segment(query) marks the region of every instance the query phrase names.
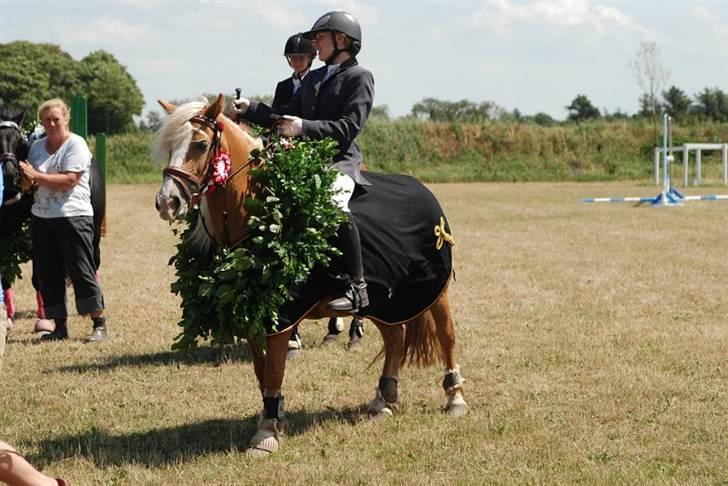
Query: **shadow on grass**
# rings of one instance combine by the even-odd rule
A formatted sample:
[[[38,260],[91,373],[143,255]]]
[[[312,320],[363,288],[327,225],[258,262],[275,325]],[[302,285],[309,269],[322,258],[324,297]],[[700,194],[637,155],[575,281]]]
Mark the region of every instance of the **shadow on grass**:
[[[99,468],[132,464],[150,467],[163,467],[196,460],[201,456],[213,453],[244,451],[249,440],[256,432],[258,416],[254,415],[242,420],[209,420],[188,425],[117,435],[95,428],[77,435],[68,435],[37,443],[38,453],[29,457],[30,462],[42,469],[52,463],[73,457],[82,457],[92,462]],[[288,424],[288,436],[300,435],[316,425],[332,421],[354,424],[362,419],[363,407],[347,407],[339,410],[328,409],[312,413],[300,411],[287,414]]]
[[[118,368],[123,368],[127,367],[136,368],[165,365],[184,365],[217,364],[232,362],[252,362],[252,354],[247,345],[240,345],[226,350],[221,354],[220,349],[208,347],[200,348],[193,351],[167,351],[148,354],[124,355],[108,357],[104,362],[73,365],[59,367],[57,371],[71,373],[82,373],[92,371],[112,371]]]

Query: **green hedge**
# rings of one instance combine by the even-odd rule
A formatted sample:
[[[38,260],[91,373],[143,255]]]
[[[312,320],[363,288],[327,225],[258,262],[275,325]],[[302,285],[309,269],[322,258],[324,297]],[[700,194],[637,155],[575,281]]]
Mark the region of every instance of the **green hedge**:
[[[374,119],[369,121],[358,140],[369,170],[409,174],[427,182],[458,181],[588,181],[592,180],[647,179],[652,177],[652,149],[656,141],[655,127],[649,122],[640,120],[602,121],[546,127],[529,124],[501,123],[471,124],[423,122],[406,119],[387,121]],[[161,164],[151,161],[150,154],[153,135],[147,132],[110,136],[107,140],[107,178],[112,183],[158,182],[161,177]],[[675,127],[673,137],[676,145],[686,141],[719,142],[728,141],[728,124],[702,123]],[[719,156],[705,153],[703,160],[709,175]],[[661,143],[661,135],[657,132],[657,142]]]

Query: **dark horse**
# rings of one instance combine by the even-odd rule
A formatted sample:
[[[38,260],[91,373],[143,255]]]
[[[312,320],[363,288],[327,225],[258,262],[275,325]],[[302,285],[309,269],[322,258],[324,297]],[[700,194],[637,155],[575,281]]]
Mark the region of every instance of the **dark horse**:
[[[0,238],[5,239],[17,237],[24,222],[29,221],[33,200],[33,194],[21,192],[19,161],[26,160],[30,146],[28,139],[21,128],[25,112],[13,113],[5,108],[0,110],[0,164],[4,181],[3,202],[0,211]],[[105,182],[101,171],[96,161],[92,160],[90,171],[91,202],[94,212],[93,220],[94,224],[93,250],[95,263],[97,271],[101,263],[100,247],[101,227],[106,207]],[[3,289],[9,288],[13,281],[7,281],[3,275]],[[38,289],[37,282],[33,279],[34,288]],[[12,302],[8,302],[8,307],[12,307]],[[42,315],[41,309],[38,315]]]
[[[447,396],[446,411],[456,417],[467,413],[467,404],[463,398],[462,379],[455,358],[455,335],[447,290],[452,270],[450,247],[452,240],[446,220],[434,196],[420,183],[409,177],[368,173],[367,178],[374,183],[363,194],[351,200],[350,207],[361,232],[366,279],[370,284],[372,303],[363,316],[374,322],[383,337],[384,366],[375,397],[367,406],[371,415],[391,415],[398,410],[398,384],[400,368],[407,362],[420,365],[432,365],[439,357],[445,366],[443,385]],[[224,101],[222,94],[210,106],[195,102],[177,106],[159,101],[168,113],[157,135],[157,152],[169,158],[161,188],[156,196],[156,206],[162,219],[172,220],[184,217],[193,197],[197,197],[208,182],[215,146],[229,154],[231,160],[230,175],[222,189],[202,196],[200,203],[201,215],[208,229],[192,235],[190,242],[204,248],[217,247],[241,241],[245,236],[249,214],[242,199],[253,190],[250,183],[251,151],[262,146],[259,139],[255,139],[222,114]],[[286,360],[288,340],[294,325],[306,318],[334,317],[348,314],[329,311],[327,305],[336,289],[314,280],[313,274],[295,299],[280,310],[278,327],[281,331],[267,333],[265,352],[249,339],[255,371],[263,396],[263,410],[257,432],[250,441],[248,453],[256,458],[277,451],[286,426],[281,392]],[[387,287],[381,284],[394,274],[398,277]],[[393,255],[397,257],[394,269],[387,258]],[[375,206],[375,211],[367,210],[367,206]],[[385,246],[369,245],[374,241]]]

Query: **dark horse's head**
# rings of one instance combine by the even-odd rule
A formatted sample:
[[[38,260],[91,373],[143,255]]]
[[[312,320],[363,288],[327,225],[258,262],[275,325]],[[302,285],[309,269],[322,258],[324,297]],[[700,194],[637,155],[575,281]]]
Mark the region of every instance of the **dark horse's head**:
[[[24,112],[16,113],[11,113],[8,109],[4,108],[0,110],[0,165],[5,183],[5,194],[8,194],[10,188],[14,192],[18,192],[20,184],[20,178],[19,161],[27,159],[29,147],[28,141],[21,128],[24,116]],[[10,193],[10,198],[14,195]]]

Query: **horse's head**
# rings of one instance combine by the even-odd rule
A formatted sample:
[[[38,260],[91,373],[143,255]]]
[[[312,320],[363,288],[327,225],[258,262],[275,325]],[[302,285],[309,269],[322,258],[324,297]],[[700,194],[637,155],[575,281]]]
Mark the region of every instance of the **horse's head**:
[[[155,205],[162,219],[171,221],[185,216],[194,196],[199,194],[214,150],[213,143],[219,144],[220,133],[205,124],[200,120],[208,120],[214,123],[222,108],[217,102],[205,107],[203,102],[192,102],[177,106],[158,99],[167,114],[156,135],[155,150],[158,158],[165,158],[169,161],[163,172],[163,182],[156,196]]]
[[[27,139],[22,131],[21,127],[24,116],[24,111],[14,115],[9,114],[7,110],[0,110],[0,165],[5,182],[5,187],[10,187],[19,188],[20,178],[19,161],[27,159],[29,147]]]
[[[160,104],[168,114],[157,133],[155,151],[157,157],[169,160],[163,172],[163,182],[156,196],[155,205],[162,219],[170,221],[183,218],[191,206],[200,201],[200,208],[224,204],[225,198],[238,203],[235,207],[239,209],[241,198],[247,190],[247,179],[243,176],[253,148],[262,148],[259,140],[253,138],[223,114],[224,98],[221,93],[215,102],[209,105],[199,102],[192,102],[177,106],[160,100]],[[209,197],[206,190],[215,182],[220,183],[214,162],[219,154],[229,155],[231,180],[225,178],[221,183],[223,190],[211,190]],[[216,219],[216,212],[207,218],[211,223],[211,229],[216,235],[215,240],[221,245],[230,235],[219,237],[220,231],[229,231]]]

